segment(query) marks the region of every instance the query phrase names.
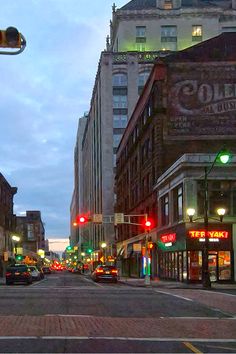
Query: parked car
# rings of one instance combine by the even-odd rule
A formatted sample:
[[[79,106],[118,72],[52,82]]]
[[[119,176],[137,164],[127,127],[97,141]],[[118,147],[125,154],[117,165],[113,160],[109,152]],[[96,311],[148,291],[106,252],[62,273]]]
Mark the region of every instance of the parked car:
[[[32,280],[32,276],[31,271],[27,265],[23,264],[14,264],[16,265],[9,266],[7,267],[6,272],[6,284],[9,285],[13,284],[16,282],[22,282],[27,284],[31,284],[33,279]]]
[[[29,266],[29,270],[30,269],[33,281],[37,281],[41,279],[41,275],[39,270],[38,270],[36,266]]]
[[[115,266],[103,265],[98,265],[96,269],[92,272],[91,277],[95,282],[97,282],[101,280],[111,281],[113,282],[117,282],[118,276],[118,271],[116,267]]]
[[[44,274],[51,274],[52,272],[50,267],[45,266],[41,268],[43,269],[42,270]]]

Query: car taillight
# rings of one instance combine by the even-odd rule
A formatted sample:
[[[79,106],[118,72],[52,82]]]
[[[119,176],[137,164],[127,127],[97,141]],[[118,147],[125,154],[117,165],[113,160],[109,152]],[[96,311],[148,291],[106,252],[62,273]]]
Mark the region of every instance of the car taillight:
[[[111,273],[116,274],[118,273],[118,271],[114,269],[111,271]]]
[[[27,276],[29,276],[31,274],[27,272],[23,272],[22,275]]]
[[[7,276],[11,276],[12,273],[11,272],[7,272],[6,275]]]
[[[97,268],[96,273],[103,273],[104,272],[103,269],[98,269]]]

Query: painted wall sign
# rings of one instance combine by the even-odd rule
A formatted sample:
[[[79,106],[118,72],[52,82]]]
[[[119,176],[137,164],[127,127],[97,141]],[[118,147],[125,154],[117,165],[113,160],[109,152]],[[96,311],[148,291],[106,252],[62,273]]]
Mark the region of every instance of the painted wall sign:
[[[212,238],[227,239],[229,235],[229,233],[228,231],[216,230],[218,231],[212,230],[214,231],[210,230],[212,231],[208,231],[208,238]],[[206,232],[203,230],[190,230],[189,233],[190,238],[205,238]]]
[[[169,233],[171,234],[166,234],[161,236],[161,242],[166,243],[170,243],[170,242],[172,243],[176,241],[176,233]]]
[[[169,118],[166,128],[166,133],[169,137],[174,136],[178,139],[197,137],[201,138],[203,135],[223,136],[236,136],[236,65],[228,64],[223,65],[219,63],[219,65],[210,64],[186,65],[183,67],[177,66],[171,70],[168,92],[169,92],[167,108]]]

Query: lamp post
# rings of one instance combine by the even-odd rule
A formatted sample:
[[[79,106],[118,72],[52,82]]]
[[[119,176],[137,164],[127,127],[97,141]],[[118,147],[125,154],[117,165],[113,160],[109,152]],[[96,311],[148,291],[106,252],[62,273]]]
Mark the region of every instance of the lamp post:
[[[20,237],[16,235],[12,235],[11,239],[12,239],[13,242],[14,240],[14,255],[16,259],[17,251],[17,247],[18,241],[19,243],[21,238]]]
[[[216,162],[223,164],[227,164],[230,159],[230,154],[226,149],[221,149],[217,154],[214,160],[208,169],[207,165],[204,168],[204,224],[205,240],[203,248],[202,259],[202,284],[204,288],[211,288],[211,283],[209,271],[208,252],[209,254],[209,236],[208,238],[209,230],[209,224],[208,207],[209,203],[208,190],[208,176],[214,167]],[[190,222],[193,222],[193,218],[195,211],[192,207],[187,210],[187,213],[190,219]],[[216,211],[220,217],[220,222],[223,222],[223,217],[225,213],[225,209],[220,208]],[[194,219],[194,221],[198,220],[200,218]]]

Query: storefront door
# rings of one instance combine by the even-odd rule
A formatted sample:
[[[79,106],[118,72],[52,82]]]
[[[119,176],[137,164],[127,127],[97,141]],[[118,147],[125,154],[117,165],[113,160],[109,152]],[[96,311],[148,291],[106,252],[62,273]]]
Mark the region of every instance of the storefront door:
[[[218,263],[217,258],[217,252],[210,252],[208,255],[208,264],[210,277],[210,281],[212,282],[216,282],[218,277],[218,272],[217,265]]]

